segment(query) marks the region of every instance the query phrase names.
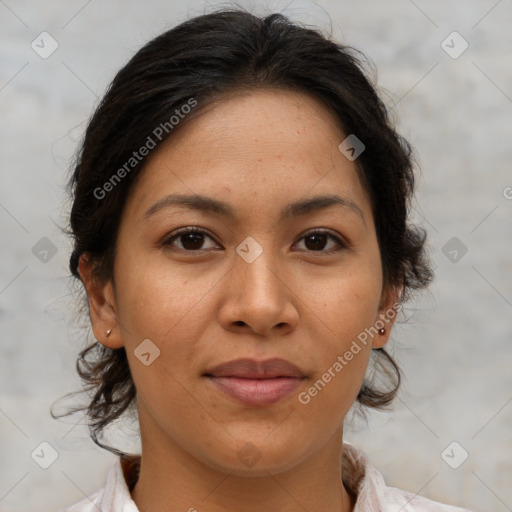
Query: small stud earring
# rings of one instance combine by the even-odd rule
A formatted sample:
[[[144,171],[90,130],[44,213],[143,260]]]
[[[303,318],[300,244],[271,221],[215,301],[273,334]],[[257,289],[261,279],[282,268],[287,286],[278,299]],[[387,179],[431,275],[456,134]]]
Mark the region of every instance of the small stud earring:
[[[378,330],[378,332],[380,335],[384,335],[386,332],[385,328],[382,328]]]
[[[113,329],[110,329],[106,331],[106,336],[107,338],[110,334],[112,330]]]

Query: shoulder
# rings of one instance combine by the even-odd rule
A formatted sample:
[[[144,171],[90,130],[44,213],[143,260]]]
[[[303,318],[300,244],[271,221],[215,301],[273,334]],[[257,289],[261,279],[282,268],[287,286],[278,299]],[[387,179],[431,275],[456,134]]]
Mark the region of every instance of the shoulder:
[[[117,458],[108,471],[105,483],[103,487],[92,494],[58,512],[139,512],[131,497],[128,484],[137,476],[134,472],[135,466],[130,457],[124,457],[122,458]]]
[[[402,512],[472,512],[467,509],[462,508],[440,503],[423,497],[404,490],[391,487],[387,487],[386,498],[386,505],[400,505]],[[392,507],[388,510],[394,510]]]
[[[472,512],[466,509],[440,503],[398,488],[387,486],[382,475],[370,462],[366,454],[348,443],[343,444],[343,482],[357,497],[354,512],[368,512],[376,510],[383,512],[393,512],[397,511],[406,512]]]
[[[58,512],[92,512],[98,510],[98,506],[101,502],[103,497],[104,491],[104,487],[94,493],[89,497],[87,497],[75,503]]]

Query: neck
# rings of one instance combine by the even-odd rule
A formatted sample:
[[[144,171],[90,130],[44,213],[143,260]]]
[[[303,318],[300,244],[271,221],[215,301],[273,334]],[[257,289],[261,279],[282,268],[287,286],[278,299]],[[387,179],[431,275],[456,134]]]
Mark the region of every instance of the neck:
[[[303,512],[307,510],[322,510],[326,512],[352,512],[356,498],[342,484],[342,431],[340,427],[322,448],[293,468],[277,473],[266,470],[262,476],[248,476],[235,474],[227,469],[216,468],[199,460],[164,435],[143,436],[139,478],[131,494],[140,512],[161,512],[175,510],[194,512],[204,510],[211,512],[259,512],[263,510],[278,510],[282,512]]]

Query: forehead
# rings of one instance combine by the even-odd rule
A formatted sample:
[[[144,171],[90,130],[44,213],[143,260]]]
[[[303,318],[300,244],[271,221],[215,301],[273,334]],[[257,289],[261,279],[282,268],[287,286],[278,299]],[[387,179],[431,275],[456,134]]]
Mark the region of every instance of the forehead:
[[[237,92],[231,95],[226,94],[219,99],[199,110],[198,116],[180,130],[168,140],[168,144],[177,147],[183,152],[188,151],[196,157],[211,158],[215,155],[226,158],[228,149],[232,158],[243,156],[254,159],[260,151],[261,159],[281,155],[285,151],[289,161],[295,154],[297,158],[315,151],[317,160],[322,152],[326,158],[330,153],[334,142],[337,146],[343,136],[339,121],[325,105],[311,96],[296,91],[273,89]],[[201,146],[207,144],[209,149],[208,153],[200,151]]]
[[[295,92],[278,90],[264,90],[225,97],[205,107],[186,123],[151,155],[138,179],[132,202],[139,216],[145,212],[150,202],[156,201],[165,195],[174,192],[238,198],[248,207],[255,204],[250,199],[269,207],[306,196],[330,193],[339,193],[355,202],[366,200],[366,193],[361,186],[355,165],[338,150],[338,146],[345,136],[332,112],[319,101],[307,95]]]

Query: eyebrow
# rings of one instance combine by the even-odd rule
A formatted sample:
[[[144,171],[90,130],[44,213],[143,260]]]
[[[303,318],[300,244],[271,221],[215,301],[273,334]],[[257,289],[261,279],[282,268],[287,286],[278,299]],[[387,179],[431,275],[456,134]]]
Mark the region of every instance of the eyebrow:
[[[235,211],[231,205],[225,202],[207,196],[195,195],[170,194],[162,198],[155,203],[144,213],[143,218],[144,221],[148,219],[162,209],[174,206],[181,206],[207,213],[225,217],[232,219],[236,218]],[[328,208],[334,205],[340,205],[349,209],[358,215],[366,227],[366,222],[361,208],[350,199],[337,195],[320,195],[312,198],[302,199],[287,205],[280,212],[280,221],[318,211]]]

